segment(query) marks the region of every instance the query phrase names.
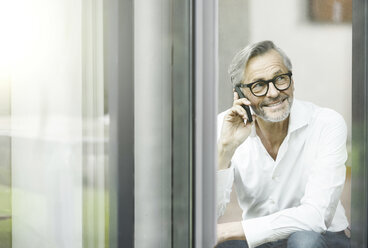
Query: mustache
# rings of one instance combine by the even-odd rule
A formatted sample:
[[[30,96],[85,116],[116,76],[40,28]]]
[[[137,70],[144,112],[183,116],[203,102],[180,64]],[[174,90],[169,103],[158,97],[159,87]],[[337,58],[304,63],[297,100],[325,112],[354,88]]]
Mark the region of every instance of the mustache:
[[[288,98],[288,96],[283,96],[279,95],[278,97],[270,99],[265,100],[265,101],[260,104],[261,107],[277,102],[282,101]]]

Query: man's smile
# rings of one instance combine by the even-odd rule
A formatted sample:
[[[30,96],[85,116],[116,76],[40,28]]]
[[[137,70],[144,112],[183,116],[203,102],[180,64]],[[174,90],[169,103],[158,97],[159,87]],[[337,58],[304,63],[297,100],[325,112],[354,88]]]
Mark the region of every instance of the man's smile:
[[[271,102],[272,103],[262,104],[262,107],[271,108],[276,108],[283,104],[284,104],[284,103],[287,98],[286,96],[285,98],[280,100]]]

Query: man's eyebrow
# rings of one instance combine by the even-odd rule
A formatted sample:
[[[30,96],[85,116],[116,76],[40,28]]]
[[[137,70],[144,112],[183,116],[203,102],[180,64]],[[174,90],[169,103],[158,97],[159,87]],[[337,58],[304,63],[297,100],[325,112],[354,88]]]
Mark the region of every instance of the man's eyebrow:
[[[282,73],[283,73],[281,69],[280,69],[274,73],[273,76],[276,76]]]
[[[259,78],[256,78],[252,80],[252,82],[261,81],[259,80],[265,81],[270,79],[266,79],[262,77]],[[275,72],[272,74],[273,76],[274,77],[282,73],[283,73],[281,69],[279,69],[279,70]]]

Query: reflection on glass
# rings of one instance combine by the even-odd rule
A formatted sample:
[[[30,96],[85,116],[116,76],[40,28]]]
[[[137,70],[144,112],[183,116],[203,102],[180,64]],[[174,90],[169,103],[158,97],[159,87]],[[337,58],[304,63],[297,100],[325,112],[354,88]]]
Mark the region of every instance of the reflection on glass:
[[[105,104],[103,70],[103,44],[102,1],[31,1],[18,0],[14,1],[2,1],[0,8],[1,29],[5,32],[0,44],[1,57],[0,62],[0,151],[2,159],[0,165],[0,247],[11,247],[15,248],[28,247],[106,247],[108,240],[106,233],[108,218],[106,218],[107,196],[105,177],[107,172],[106,137],[109,122]]]
[[[0,67],[0,157],[2,158],[0,162],[0,241],[1,243],[0,247],[11,247],[11,217],[12,213],[11,204],[11,148],[10,127],[10,85],[9,72],[3,67],[3,63]]]
[[[9,11],[11,8],[11,3],[0,4],[0,29],[2,33],[2,39],[0,39],[0,120],[0,155],[1,159],[0,164],[0,247],[11,247],[11,239],[12,235],[11,231],[12,227],[11,222],[12,211],[11,202],[11,174],[11,149],[10,124],[11,102],[11,73],[12,55],[11,50],[12,42],[10,35],[12,30],[9,26],[9,22],[11,19],[11,15]]]
[[[233,98],[233,84],[227,71],[234,54],[248,44],[264,40],[272,40],[287,53],[293,64],[292,77],[295,83],[295,98],[315,103],[320,106],[333,109],[343,116],[348,127],[347,148],[349,156],[346,163],[347,177],[341,199],[350,223],[350,181],[351,161],[350,157],[351,143],[351,34],[351,5],[346,6],[345,1],[305,1],[301,5],[301,1],[283,1],[273,2],[261,0],[235,1],[225,1],[219,0],[219,63],[219,114],[232,106]],[[218,219],[218,223],[226,223],[242,220],[243,209],[238,204],[237,193],[241,190],[233,188],[230,201],[223,215]],[[341,2],[340,7],[332,6],[332,12],[326,13],[324,7],[318,7],[317,2]],[[311,11],[320,16],[330,16],[328,21],[319,19],[315,16],[311,18]],[[265,83],[258,89],[265,91]],[[273,18],[260,18],[260,12],[264,16]],[[271,76],[262,80],[269,80],[274,77]],[[310,9],[313,2],[313,10]],[[268,87],[273,86],[269,82]],[[248,84],[254,82],[244,82]]]

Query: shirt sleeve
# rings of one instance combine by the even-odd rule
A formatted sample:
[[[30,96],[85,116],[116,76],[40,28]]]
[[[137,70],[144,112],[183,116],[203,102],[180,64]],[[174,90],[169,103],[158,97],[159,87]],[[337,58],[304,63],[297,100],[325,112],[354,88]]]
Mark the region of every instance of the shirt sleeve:
[[[217,219],[225,213],[226,207],[230,200],[230,196],[234,179],[234,168],[232,165],[227,169],[217,171],[216,180],[217,178],[216,200],[217,198]],[[227,111],[224,111],[217,116],[217,140],[219,139],[223,121],[223,119]]]
[[[335,114],[322,126],[318,144],[316,144],[318,151],[310,172],[304,193],[299,206],[282,210],[270,215],[242,221],[242,224],[248,244],[249,248],[255,247],[265,243],[287,238],[291,234],[297,231],[310,230],[321,233],[325,232],[331,223],[335,213],[345,181],[345,175],[346,171],[345,164],[347,157],[346,146],[347,130],[344,119],[339,114]]]
[[[224,214],[226,207],[230,200],[230,196],[234,179],[234,168],[231,166],[230,168],[222,170],[217,171],[217,219]]]

